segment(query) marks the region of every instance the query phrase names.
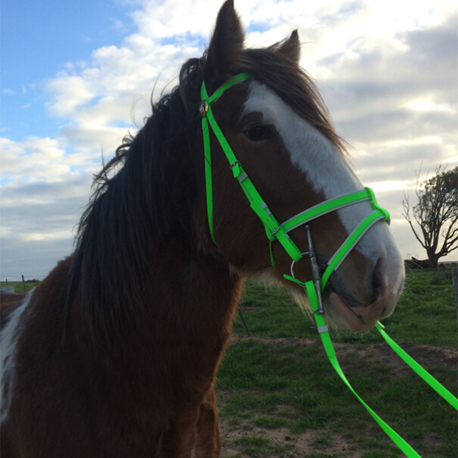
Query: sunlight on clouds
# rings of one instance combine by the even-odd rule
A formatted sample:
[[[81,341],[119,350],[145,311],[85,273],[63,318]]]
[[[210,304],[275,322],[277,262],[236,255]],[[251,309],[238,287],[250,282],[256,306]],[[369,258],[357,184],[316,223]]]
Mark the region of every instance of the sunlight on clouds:
[[[319,18],[316,25],[311,24],[306,26],[299,24],[299,34],[306,43],[307,54],[303,53],[302,62],[313,75],[321,79],[338,78],[342,81],[346,79],[353,80],[364,77],[359,67],[352,75],[351,66],[357,64],[363,56],[373,55],[377,57],[366,64],[363,71],[367,72],[367,81],[395,79],[397,84],[401,83],[399,69],[395,66],[383,68],[389,58],[396,53],[403,55],[402,69],[405,64],[415,60],[415,56],[406,54],[410,51],[409,44],[405,42],[406,33],[424,30],[441,24],[457,11],[450,1],[437,2],[433,8],[429,0],[417,2],[409,1],[400,2],[391,0],[387,2],[356,2],[352,3],[330,2],[335,8],[325,8],[321,3],[312,14]],[[335,68],[334,62],[340,62],[346,67],[343,73]],[[418,72],[412,82],[420,79]],[[303,2],[308,8],[307,2]]]
[[[197,0],[190,2],[184,2],[181,0],[167,0],[159,4],[155,1],[146,1],[143,9],[133,12],[132,16],[139,29],[140,34],[147,37],[162,38],[186,35],[196,35],[208,37],[211,30],[214,24],[216,15],[220,7],[222,2],[217,2],[213,0]]]
[[[59,239],[66,239],[69,237],[69,233],[66,231],[57,231],[53,233],[29,233],[24,236],[23,239],[25,242],[36,241],[54,240]]]
[[[370,186],[374,191],[376,193],[391,191],[396,190],[401,190],[405,189],[405,188],[409,182],[407,181],[385,181],[381,182],[373,182],[368,184],[369,188]]]
[[[446,112],[454,114],[456,113],[456,109],[455,109],[450,106],[443,104],[436,104],[425,99],[417,99],[410,102],[405,106],[408,108],[415,111],[433,111]]]
[[[83,152],[69,154],[58,139],[30,137],[21,142],[17,142],[4,138],[0,138],[1,161],[2,165],[0,179],[4,183],[8,183],[8,187],[18,187],[33,183],[48,183],[65,182],[80,174],[86,176],[98,169],[99,165],[94,166],[91,160],[95,153],[88,154]],[[35,195],[29,197],[35,200]],[[99,154],[99,163],[102,163]],[[6,191],[5,184],[2,189]]]
[[[438,145],[443,143],[443,139],[440,137],[420,137],[420,136],[416,138],[400,139],[389,141],[384,142],[385,147],[390,147],[394,148],[402,146],[410,146],[430,144],[434,144]]]
[[[122,46],[106,46],[93,51],[90,61],[67,66],[67,72],[62,72],[53,80],[48,81],[46,88],[51,100],[48,107],[52,115],[70,120],[72,124],[83,124],[97,128],[122,124],[128,126],[138,122],[143,123],[143,119],[151,114],[150,98],[153,87],[158,83],[156,94],[160,94],[164,86],[173,81],[176,85],[180,64],[200,51],[185,41],[180,43],[164,45],[150,38],[137,33],[126,38]],[[67,87],[67,93],[62,89]]]
[[[81,161],[81,165],[88,164],[91,159],[96,162],[101,163],[100,157],[102,152],[106,155],[113,155],[116,149],[122,142],[123,137],[129,132],[135,133],[136,129],[133,128],[129,129],[122,127],[114,127],[101,124],[91,123],[91,116],[87,122],[83,122],[79,124],[74,124],[63,126],[60,130],[60,139],[77,152],[65,157],[68,162],[72,161],[72,158],[76,158],[76,162]]]
[[[401,226],[404,225],[408,227],[408,223],[406,219],[404,218],[391,218],[391,223],[394,224]]]
[[[409,0],[405,1],[393,0],[384,0],[383,2],[379,1],[373,1],[368,3],[370,14],[365,23],[365,30],[369,36],[380,38],[389,38],[395,35],[399,31],[405,31],[434,26],[443,22],[445,15],[456,10],[456,3],[448,1],[438,3],[436,8],[432,7],[431,1],[427,0]]]
[[[52,114],[58,116],[68,116],[75,112],[75,110],[90,101],[95,95],[93,91],[90,88],[87,80],[80,76],[72,76],[62,71],[56,78],[47,81],[47,90],[52,96],[53,101],[49,105],[49,109]]]
[[[18,179],[29,181],[33,180],[44,181],[55,179],[60,176],[60,174],[68,171],[68,167],[58,163],[64,156],[65,151],[58,146],[58,142],[54,139],[46,138],[29,137],[22,142],[15,142],[5,138],[0,138],[0,148],[2,152],[2,178],[11,181]]]
[[[83,125],[91,130],[98,127],[104,127],[113,122],[122,123],[128,126],[132,123],[131,114],[129,109],[129,105],[134,105],[133,99],[127,95],[123,97],[122,96],[116,97],[110,95],[99,99],[97,103],[81,111],[74,114],[74,119],[78,124]],[[95,143],[103,143],[103,139],[94,139]]]

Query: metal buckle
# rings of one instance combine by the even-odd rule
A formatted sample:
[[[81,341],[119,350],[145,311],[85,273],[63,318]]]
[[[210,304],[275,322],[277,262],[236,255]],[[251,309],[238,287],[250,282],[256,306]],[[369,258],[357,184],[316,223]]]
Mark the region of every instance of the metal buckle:
[[[206,118],[208,113],[209,107],[208,101],[204,100],[200,103],[199,108],[199,112],[202,118]]]

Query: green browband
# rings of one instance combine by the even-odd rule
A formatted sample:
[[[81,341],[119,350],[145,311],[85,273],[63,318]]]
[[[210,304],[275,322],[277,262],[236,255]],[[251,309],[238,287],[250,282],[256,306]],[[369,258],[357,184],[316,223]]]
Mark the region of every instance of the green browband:
[[[226,90],[239,82],[253,77],[247,72],[235,76],[224,84],[213,95],[208,96],[204,82],[201,88],[201,96],[200,113],[202,117],[202,126],[204,145],[206,188],[208,222],[212,240],[216,245],[213,229],[213,195],[210,142],[210,126],[218,140],[229,162],[234,176],[242,188],[252,208],[264,225],[270,244],[277,239],[292,259],[291,275],[284,275],[285,278],[298,284],[303,287],[309,300],[326,353],[332,365],[347,386],[368,411],[384,431],[409,458],[421,457],[418,453],[373,411],[354,390],[345,376],[337,360],[327,326],[324,319],[321,295],[332,273],[340,266],[342,262],[368,230],[379,221],[389,221],[390,217],[388,211],[379,206],[372,189],[367,188],[329,200],[308,209],[285,222],[279,224],[256,189],[226,140],[213,115],[211,106]],[[367,200],[371,205],[373,211],[361,221],[336,252],[329,262],[321,278],[314,253],[310,232],[307,223],[330,212]],[[396,344],[386,333],[382,324],[378,323],[376,327],[389,345],[416,373],[454,407],[458,410],[458,400]],[[294,277],[293,263],[300,261],[305,255],[310,256],[313,277],[312,281],[302,282]],[[302,253],[287,233],[304,224],[307,228],[310,252]],[[274,261],[271,248],[271,261],[274,266]]]

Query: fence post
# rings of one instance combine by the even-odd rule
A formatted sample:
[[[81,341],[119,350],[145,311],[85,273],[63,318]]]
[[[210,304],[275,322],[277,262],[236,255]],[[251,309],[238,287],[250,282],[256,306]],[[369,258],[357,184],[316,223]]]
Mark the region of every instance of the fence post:
[[[458,267],[454,267],[452,270],[453,286],[454,288],[455,300],[457,312],[457,320],[458,318]]]
[[[22,275],[23,290],[24,294],[26,292],[26,288],[25,284],[24,275]]]
[[[243,316],[239,305],[237,308],[238,310],[239,315],[247,333],[247,335],[251,337],[251,334]]]

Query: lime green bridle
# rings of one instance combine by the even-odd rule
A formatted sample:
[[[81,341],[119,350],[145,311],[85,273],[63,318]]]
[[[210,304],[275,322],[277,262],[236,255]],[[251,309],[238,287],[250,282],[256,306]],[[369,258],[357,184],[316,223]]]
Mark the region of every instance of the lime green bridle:
[[[211,106],[226,90],[239,82],[252,77],[247,73],[237,75],[220,87],[213,95],[209,97],[206,90],[205,84],[202,83],[200,112],[202,119],[202,125],[204,144],[207,209],[207,213],[211,237],[215,243],[213,227],[213,193],[209,126],[211,127],[223,150],[229,162],[234,176],[238,181],[253,209],[263,224],[270,244],[276,240],[281,244],[293,261],[293,263],[300,261],[306,253],[302,253],[287,233],[297,228],[304,225],[321,216],[339,209],[355,204],[366,201],[370,202],[373,210],[355,229],[337,251],[330,261],[320,281],[320,286],[319,290],[323,291],[332,272],[338,268],[344,259],[367,231],[378,221],[389,221],[390,217],[388,211],[379,206],[372,190],[367,188],[328,200],[306,210],[280,224],[276,219],[256,189],[251,180],[236,157],[214,118]],[[294,280],[294,274],[292,270],[288,279]],[[271,249],[271,262],[273,266],[274,262]]]
[[[368,230],[379,221],[389,222],[390,217],[388,211],[379,206],[372,189],[367,188],[328,200],[306,210],[280,224],[275,218],[249,178],[242,165],[237,159],[215,119],[212,112],[212,105],[224,92],[235,84],[253,77],[247,72],[235,76],[224,84],[209,97],[204,82],[201,88],[201,103],[199,109],[201,115],[204,147],[207,212],[210,233],[213,241],[216,245],[213,228],[213,193],[210,140],[210,126],[228,160],[234,176],[238,181],[252,208],[263,224],[271,247],[273,241],[278,241],[292,259],[291,275],[284,275],[285,278],[298,284],[303,287],[309,300],[325,350],[332,365],[347,386],[355,395],[387,434],[409,458],[419,457],[418,453],[374,412],[356,393],[346,378],[337,360],[324,317],[321,295],[331,275],[339,266]],[[362,220],[339,248],[329,262],[321,278],[313,246],[310,230],[308,223],[316,218],[345,207],[367,201],[372,206],[372,212]],[[386,333],[382,324],[378,323],[376,327],[386,341],[403,360],[434,389],[445,399],[458,410],[458,400],[397,345]],[[304,283],[294,277],[294,264],[309,255],[313,280]],[[303,225],[307,228],[308,252],[302,253],[287,233]],[[270,248],[271,262],[274,266],[272,248]]]

